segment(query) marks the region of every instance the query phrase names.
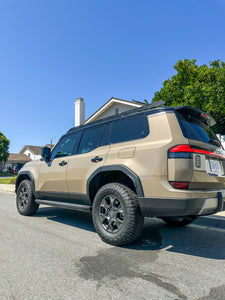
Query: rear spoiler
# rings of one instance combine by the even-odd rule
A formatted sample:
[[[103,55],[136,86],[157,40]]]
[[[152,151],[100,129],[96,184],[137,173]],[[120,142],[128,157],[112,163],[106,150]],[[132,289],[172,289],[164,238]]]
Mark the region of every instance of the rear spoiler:
[[[197,118],[202,119],[202,121],[206,123],[210,126],[212,126],[216,124],[216,123],[215,119],[205,112],[201,110],[188,106],[181,106],[179,107],[175,107],[174,109],[179,112],[192,116]]]

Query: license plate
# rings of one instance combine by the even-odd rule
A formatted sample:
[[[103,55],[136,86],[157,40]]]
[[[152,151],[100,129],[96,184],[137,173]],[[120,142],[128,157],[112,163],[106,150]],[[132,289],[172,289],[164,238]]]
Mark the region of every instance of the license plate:
[[[221,169],[220,162],[215,160],[210,160],[210,167],[211,171],[217,173],[221,173]]]

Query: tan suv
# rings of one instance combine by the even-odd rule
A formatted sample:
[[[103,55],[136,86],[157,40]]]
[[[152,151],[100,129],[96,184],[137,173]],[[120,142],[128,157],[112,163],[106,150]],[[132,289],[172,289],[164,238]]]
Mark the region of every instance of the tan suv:
[[[215,123],[212,117],[202,111],[189,107],[155,107],[151,105],[115,116],[70,129],[59,141],[52,151],[46,147],[42,149],[42,160],[29,162],[19,172],[16,183],[17,207],[20,214],[25,215],[35,214],[40,204],[49,205],[84,211],[92,211],[93,220],[96,231],[105,242],[115,245],[122,245],[132,242],[141,234],[143,223],[143,217],[160,217],[168,224],[183,226],[192,222],[200,215],[213,214],[224,209],[225,193],[224,185],[225,169],[225,152],[211,128]]]

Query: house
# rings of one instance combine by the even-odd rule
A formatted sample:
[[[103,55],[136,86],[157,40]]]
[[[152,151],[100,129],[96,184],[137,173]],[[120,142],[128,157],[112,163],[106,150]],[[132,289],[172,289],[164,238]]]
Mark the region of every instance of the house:
[[[13,169],[13,167],[14,167],[21,164],[22,165],[23,165],[28,162],[32,160],[31,158],[24,154],[12,153],[10,153],[7,161],[2,167],[2,169],[6,171],[9,167]]]
[[[145,103],[136,101],[134,100],[130,101],[113,97],[112,97],[92,115],[87,119],[85,121],[85,104],[83,100],[83,98],[77,98],[75,104],[75,126],[80,126],[78,125],[84,124],[104,118],[117,114],[119,114],[126,111],[137,108],[141,107],[146,104]]]
[[[25,145],[19,153],[20,154],[24,154],[28,156],[32,160],[36,160],[41,159],[41,150],[42,146],[37,146]]]
[[[46,144],[45,147],[47,147],[51,149],[54,147],[54,144]]]
[[[217,136],[221,143],[224,149],[225,149],[225,135],[222,135],[218,134]]]
[[[113,97],[112,97],[102,106],[93,114],[90,117],[85,120],[85,103],[83,99],[84,98],[77,98],[75,102],[75,126],[78,126],[82,124],[87,124],[87,123],[111,116],[117,114],[119,114],[128,110],[144,106],[146,104],[145,103],[133,100],[131,101]],[[218,137],[225,150],[225,137],[224,132],[222,135],[218,135]]]
[[[134,100],[130,101],[112,97],[101,107],[92,115],[86,120],[85,119],[84,124],[104,118],[114,115],[122,113],[129,110],[141,107],[146,104],[145,103],[139,102]]]

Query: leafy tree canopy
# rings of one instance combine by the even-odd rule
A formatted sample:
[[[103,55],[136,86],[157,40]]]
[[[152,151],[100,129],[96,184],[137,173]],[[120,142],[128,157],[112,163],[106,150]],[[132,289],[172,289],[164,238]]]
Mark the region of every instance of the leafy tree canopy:
[[[196,60],[183,59],[185,60],[180,60],[175,64],[174,68],[177,72],[177,74],[168,79],[163,82],[163,86],[160,91],[156,92],[152,101],[154,102],[159,100],[163,100],[166,106],[177,106],[188,105],[202,110],[208,113],[215,119],[217,123],[214,127],[215,133],[221,133],[225,131],[225,63],[219,60],[211,62],[208,67],[206,64],[200,66],[196,65]]]
[[[9,151],[9,145],[10,141],[6,138],[4,134],[0,131],[0,162],[3,161],[7,161],[9,154],[8,149]]]

